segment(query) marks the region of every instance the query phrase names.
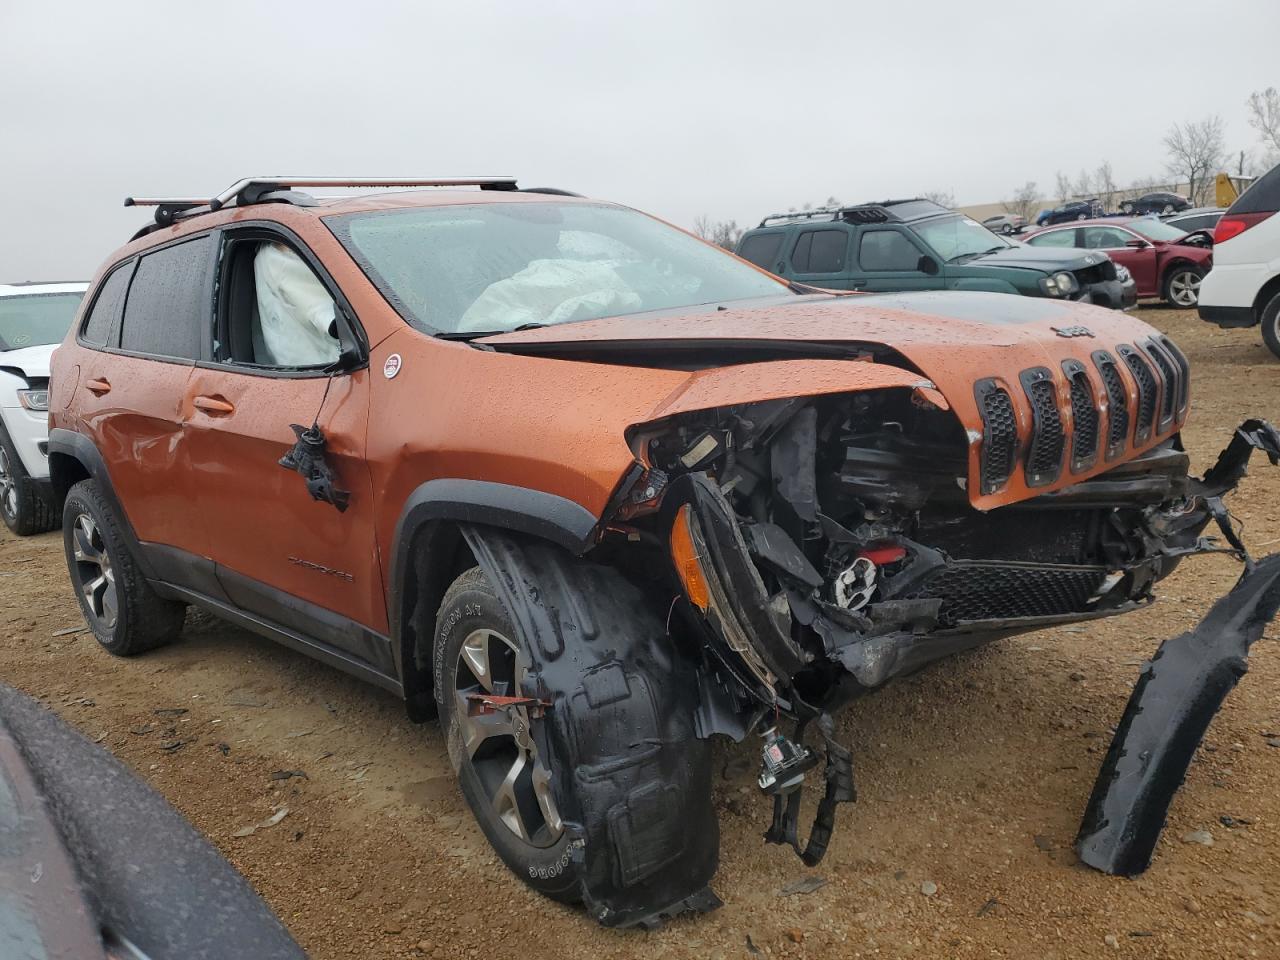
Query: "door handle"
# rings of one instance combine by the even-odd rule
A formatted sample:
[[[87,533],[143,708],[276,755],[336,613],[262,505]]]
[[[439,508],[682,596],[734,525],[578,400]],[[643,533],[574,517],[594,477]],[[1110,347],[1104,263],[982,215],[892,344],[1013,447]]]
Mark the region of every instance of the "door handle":
[[[85,386],[88,390],[96,395],[101,396],[111,391],[111,385],[107,380],[99,378],[86,380]]]
[[[855,290],[861,289],[865,287],[868,281],[862,280],[856,280],[850,282],[850,289]]]
[[[225,415],[233,413],[235,409],[234,405],[227,401],[218,397],[208,396],[196,396],[193,401],[193,405],[198,409],[212,415]]]

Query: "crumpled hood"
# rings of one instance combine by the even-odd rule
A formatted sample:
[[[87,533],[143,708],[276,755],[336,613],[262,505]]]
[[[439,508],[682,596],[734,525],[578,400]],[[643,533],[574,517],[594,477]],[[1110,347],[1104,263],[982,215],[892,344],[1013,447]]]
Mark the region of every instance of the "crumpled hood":
[[[25,378],[48,378],[50,361],[57,344],[28,347],[0,352],[0,370],[7,368],[18,371]]]
[[[964,261],[962,265],[978,265],[1038,270],[1047,273],[1063,270],[1071,271],[1091,267],[1110,258],[1104,253],[1073,248],[1038,247],[1027,245],[1017,245]]]
[[[652,357],[670,353],[672,367],[696,351],[702,365],[722,347],[728,364],[741,364],[741,349],[782,344],[796,360],[806,356],[802,345],[813,345],[807,363],[846,367],[831,348],[847,346],[846,360],[879,346],[893,351],[931,380],[965,428],[971,446],[970,501],[982,510],[1065,486],[1115,466],[1100,456],[1092,468],[1072,474],[1064,470],[1058,481],[1031,489],[1016,474],[1003,491],[987,495],[979,493],[978,459],[983,427],[974,385],[989,378],[1004,387],[1012,396],[1021,442],[1028,443],[1035,415],[1019,381],[1022,372],[1043,367],[1055,381],[1063,423],[1070,425],[1070,396],[1062,370],[1063,361],[1079,360],[1092,380],[1103,410],[1105,391],[1093,362],[1092,353],[1161,336],[1152,326],[1122,312],[1085,304],[993,293],[941,291],[798,298],[790,304],[703,310],[698,312],[602,319],[502,334],[476,341],[503,353],[591,360],[605,363],[633,352]],[[750,402],[742,377],[750,377],[753,365],[763,379],[767,371],[749,363],[733,368],[734,402]],[[1136,456],[1175,433],[1177,425],[1126,448],[1123,459]],[[788,377],[790,395],[809,395],[807,376]],[[693,384],[722,372],[705,368],[690,375]],[[871,366],[901,374],[899,369],[884,363]],[[660,406],[652,417],[673,412]],[[644,366],[662,366],[661,361],[648,360]]]
[[[990,370],[1011,352],[1046,361],[1071,355],[1069,340],[1093,341],[1091,349],[1157,333],[1152,327],[1122,312],[1080,303],[985,292],[930,291],[801,298],[781,306],[747,307],[672,315],[607,318],[496,335],[476,341],[502,352],[547,356],[590,353],[593,347],[615,351],[621,345],[678,351],[696,346],[770,343],[873,344],[899,351],[931,376],[956,367],[962,360]]]

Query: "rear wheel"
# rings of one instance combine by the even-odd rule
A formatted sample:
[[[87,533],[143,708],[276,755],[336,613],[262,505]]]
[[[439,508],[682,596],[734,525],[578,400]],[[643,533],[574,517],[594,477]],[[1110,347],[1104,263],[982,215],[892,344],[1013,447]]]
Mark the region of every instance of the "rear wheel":
[[[1014,232],[1012,224],[1007,223],[1002,226],[1002,233],[1005,235],[1010,235]]]
[[[52,530],[55,525],[55,514],[46,490],[28,474],[4,426],[0,422],[0,516],[11,531],[21,537]]]
[[[158,647],[174,639],[182,629],[186,605],[159,597],[143,575],[121,532],[121,523],[111,504],[102,494],[94,480],[85,480],[73,486],[68,494],[63,513],[64,548],[70,577],[86,621],[101,645],[111,653],[120,656],[132,656]]]
[[[1181,263],[1170,269],[1164,279],[1163,299],[1173,306],[1182,309],[1188,309],[1197,306],[1200,286],[1203,274],[1197,267]]]
[[[436,677],[437,698],[451,759],[464,796],[483,832],[506,865],[537,891],[556,900],[571,902],[578,900],[577,866],[571,861],[570,836],[565,832],[552,786],[552,769],[556,761],[545,737],[540,736],[541,709],[527,704],[490,709],[481,697],[524,697],[529,658],[504,608],[479,568],[472,568],[457,579],[445,595],[437,619],[438,660],[446,675]]]
[[[1173,204],[1166,203],[1162,211],[1163,214],[1168,215],[1174,213],[1175,211]]]
[[[1280,359],[1280,293],[1277,293],[1267,304],[1263,309],[1261,323],[1263,341],[1276,357]]]
[[[1088,218],[1082,213],[1077,215],[1075,219],[1078,221],[1082,221]]]

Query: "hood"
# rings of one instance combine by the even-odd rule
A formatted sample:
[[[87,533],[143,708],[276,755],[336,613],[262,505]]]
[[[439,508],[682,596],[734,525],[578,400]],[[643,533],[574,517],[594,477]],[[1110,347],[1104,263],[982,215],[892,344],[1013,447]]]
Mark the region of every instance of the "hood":
[[[710,312],[600,319],[502,334],[474,341],[497,352],[650,368],[651,373],[696,369],[686,382],[670,384],[679,401],[653,409],[650,418],[681,410],[761,399],[758,394],[804,396],[832,389],[812,390],[817,361],[842,368],[863,366],[840,361],[875,357],[878,374],[922,373],[928,384],[901,378],[895,385],[938,392],[965,428],[971,447],[970,500],[983,510],[1082,480],[1116,464],[1099,460],[1096,466],[1034,490],[1014,483],[1003,493],[983,495],[976,480],[983,425],[974,386],[987,379],[1003,385],[1013,397],[1021,432],[1029,431],[1034,414],[1020,384],[1022,373],[1044,367],[1055,380],[1062,403],[1068,403],[1062,364],[1071,359],[1094,371],[1093,353],[1161,336],[1154,328],[1122,312],[1080,303],[993,293],[940,291],[797,298],[787,306],[730,306]],[[1172,428],[1126,450],[1126,458],[1140,454],[1172,433]],[[752,356],[769,362],[751,363]]]
[[[49,366],[52,355],[59,344],[28,347],[0,352],[0,369],[9,369],[14,370],[27,379],[46,379],[50,376]]]
[[[1047,273],[1064,270],[1077,270],[1092,266],[1109,259],[1105,253],[1072,248],[1037,247],[1028,245],[1017,245],[968,260],[958,266],[978,264],[991,266],[1038,270]]]

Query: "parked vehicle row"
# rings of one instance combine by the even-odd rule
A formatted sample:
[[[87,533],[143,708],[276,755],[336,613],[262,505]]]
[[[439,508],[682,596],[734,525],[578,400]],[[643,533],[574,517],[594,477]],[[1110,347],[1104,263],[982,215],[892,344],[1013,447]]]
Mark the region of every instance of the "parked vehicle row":
[[[1119,309],[1134,306],[1137,296],[1135,282],[1103,253],[1067,249],[1027,247],[998,237],[972,219],[927,200],[912,199],[766,217],[758,227],[744,233],[737,246],[738,255],[778,276],[824,289],[876,291],[950,290],[986,291],[1081,301]]]
[[[1151,217],[1134,217],[1085,220],[1037,231],[1026,236],[1024,242],[1033,248],[1066,248],[1099,251],[1126,268],[1135,281],[1139,298],[1161,298],[1172,306],[1185,309],[1197,306],[1201,281],[1212,267],[1214,255],[1211,242],[1203,234],[1188,234],[1180,228]]]
[[[839,804],[854,801],[853,759],[831,717],[852,700],[946,655],[1019,632],[1140,610],[1182,558],[1209,549],[1201,535],[1213,521],[1234,539],[1223,504],[1255,447],[1280,456],[1280,434],[1260,420],[1244,423],[1214,469],[1194,478],[1178,435],[1190,411],[1190,363],[1170,338],[1117,307],[1134,285],[1103,252],[1004,242],[974,221],[920,200],[769,219],[743,239],[743,255],[771,273],[632,209],[494,179],[405,182],[438,190],[323,200],[299,187],[390,186],[388,182],[247,179],[209,200],[154,201],[157,222],[105,260],[51,366],[49,468],[72,588],[96,640],[113,655],[136,656],[177,638],[192,604],[394,692],[417,721],[438,715],[465,799],[498,855],[528,885],[616,927],[714,908],[719,831],[711,793],[711,737],[760,738],[759,787],[775,804],[767,841],[790,846],[812,867],[823,858]],[[1162,760],[1158,785],[1105,768],[1081,834],[1082,856],[1099,869],[1141,871],[1182,771]],[[1280,567],[1263,562],[1232,596],[1232,623],[1264,624]],[[1143,677],[1160,702],[1145,715],[1210,699],[1184,675]],[[815,780],[823,794],[807,844],[800,845],[800,791]],[[1125,818],[1095,815],[1125,790],[1139,791]],[[859,296],[809,285],[818,280],[889,291]],[[1125,721],[1111,754],[1137,756]],[[1175,724],[1140,724],[1168,737]]]

